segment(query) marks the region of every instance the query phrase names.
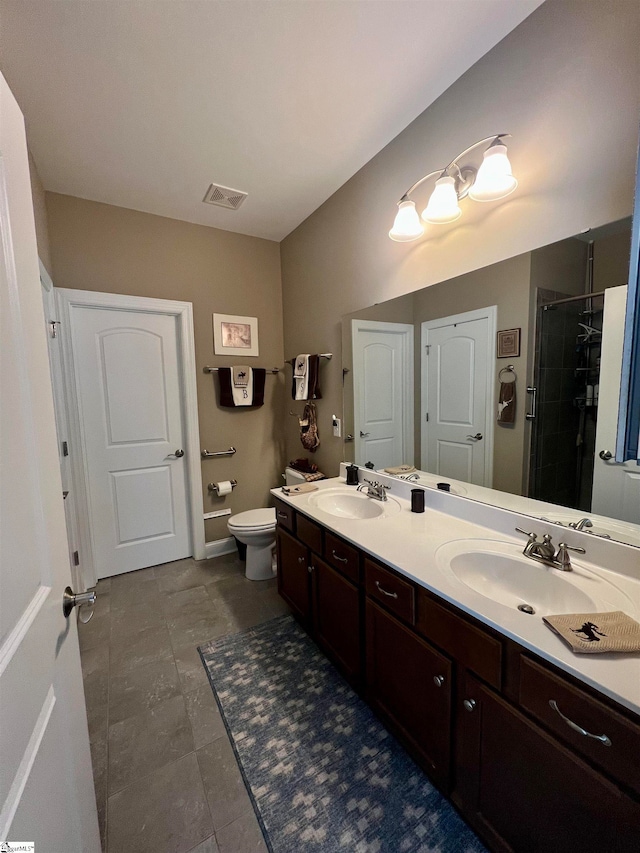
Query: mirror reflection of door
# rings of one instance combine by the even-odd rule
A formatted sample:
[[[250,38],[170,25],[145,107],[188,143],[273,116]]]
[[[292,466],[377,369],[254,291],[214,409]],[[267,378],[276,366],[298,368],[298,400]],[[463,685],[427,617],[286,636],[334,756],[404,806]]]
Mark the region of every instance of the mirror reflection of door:
[[[407,324],[360,320],[352,322],[355,462],[362,465],[371,461],[376,469],[412,461],[414,456],[413,423],[413,325]]]
[[[496,306],[486,308],[422,323],[422,395],[421,408],[422,430],[422,469],[443,477],[490,487],[492,483],[494,381]]]

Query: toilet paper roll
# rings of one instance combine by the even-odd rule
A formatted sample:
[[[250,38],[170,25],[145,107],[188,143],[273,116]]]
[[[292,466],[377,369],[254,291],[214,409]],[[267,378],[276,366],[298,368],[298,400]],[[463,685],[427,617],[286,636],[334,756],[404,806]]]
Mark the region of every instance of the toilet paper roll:
[[[226,495],[231,494],[233,489],[231,481],[220,481],[217,485],[217,489],[218,495],[222,496]]]

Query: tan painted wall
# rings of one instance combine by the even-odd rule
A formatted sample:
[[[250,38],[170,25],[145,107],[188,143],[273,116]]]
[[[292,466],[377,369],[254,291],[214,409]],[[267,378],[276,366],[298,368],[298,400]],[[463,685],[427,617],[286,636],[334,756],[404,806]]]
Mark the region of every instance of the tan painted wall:
[[[324,372],[324,400],[317,404],[323,441],[316,460],[327,473],[336,473],[343,451],[342,441],[328,437],[331,413],[341,406],[340,317],[362,306],[380,302],[534,249],[631,214],[640,105],[640,6],[626,0],[548,0],[470,70],[299,227],[282,242],[285,351],[289,353],[332,350],[337,355]],[[520,183],[517,193],[503,202],[486,205],[463,201],[464,213],[458,223],[432,231],[434,235],[411,244],[396,244],[386,237],[395,215],[395,202],[414,181],[491,132],[511,132],[510,157]],[[293,424],[288,425],[288,456],[297,442]]]
[[[37,244],[40,259],[49,273],[51,275],[51,262],[45,194],[34,159],[29,150],[29,166],[34,213]]]
[[[283,366],[282,310],[279,245],[274,242],[57,194],[46,193],[54,283],[60,287],[188,301],[193,303],[201,448],[220,451],[232,445],[237,448],[236,456],[202,462],[205,512],[230,506],[233,513],[269,504],[268,489],[279,484],[284,458],[281,416],[283,405],[284,373],[266,378],[265,406],[255,410],[220,409],[217,402],[217,379],[200,371],[204,365],[228,365],[234,361],[213,354],[212,313],[225,313],[258,316],[260,356],[247,362],[266,367]],[[205,488],[208,481],[236,478],[240,485],[226,498],[210,497]],[[205,522],[207,542],[228,536],[225,518]]]

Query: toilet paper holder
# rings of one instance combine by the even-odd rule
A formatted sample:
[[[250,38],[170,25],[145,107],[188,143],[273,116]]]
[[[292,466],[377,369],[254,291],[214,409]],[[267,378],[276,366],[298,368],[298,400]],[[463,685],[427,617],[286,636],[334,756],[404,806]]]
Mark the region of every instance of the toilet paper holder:
[[[219,483],[208,483],[208,492],[214,492],[219,495]],[[230,481],[232,489],[233,489],[238,485],[237,480],[233,479]]]

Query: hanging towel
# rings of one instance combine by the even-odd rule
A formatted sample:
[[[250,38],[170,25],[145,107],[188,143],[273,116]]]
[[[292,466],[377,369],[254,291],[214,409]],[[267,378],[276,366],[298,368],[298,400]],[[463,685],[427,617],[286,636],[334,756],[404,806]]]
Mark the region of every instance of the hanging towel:
[[[500,384],[497,422],[504,424],[513,424],[515,421],[516,397],[516,381],[502,382],[501,380]]]
[[[264,392],[266,373],[265,368],[248,368],[251,375],[249,386],[237,388],[232,381],[232,368],[218,368],[218,374],[220,385],[220,407],[253,407],[262,406],[264,402]]]
[[[236,366],[232,367],[232,381],[234,387],[246,387],[248,386],[251,373],[251,368],[243,365],[241,366]]]
[[[320,445],[320,441],[318,433],[316,408],[314,404],[310,402],[305,405],[302,418],[299,418],[300,432],[300,439],[302,444],[305,449],[311,452],[315,452]]]
[[[292,395],[294,400],[308,400],[309,364],[309,354],[300,354],[295,359],[293,367],[293,384]]]
[[[622,611],[613,612],[552,615],[543,618],[543,622],[566,642],[574,653],[604,653],[608,652],[631,653],[640,652],[640,624]]]
[[[232,395],[235,406],[251,406],[253,398],[253,377],[251,368],[240,368],[239,373],[245,373],[243,385],[236,384],[234,380],[235,379],[236,369],[232,367]]]
[[[317,354],[313,354],[309,356],[308,369],[308,380],[307,399],[312,400],[323,398],[319,387],[319,376],[320,356]]]

